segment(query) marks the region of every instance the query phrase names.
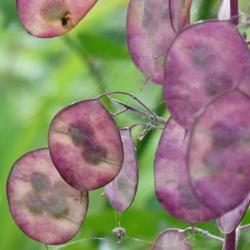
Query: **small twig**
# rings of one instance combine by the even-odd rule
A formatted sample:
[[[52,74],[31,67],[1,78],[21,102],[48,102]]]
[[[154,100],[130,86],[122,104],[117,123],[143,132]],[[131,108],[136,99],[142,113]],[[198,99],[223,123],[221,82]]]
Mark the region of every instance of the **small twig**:
[[[141,101],[134,95],[126,92],[120,91],[116,91],[112,92],[109,92],[102,94],[96,98],[99,99],[100,99],[104,97],[113,95],[117,94],[126,95],[130,97],[140,104],[151,116],[150,115],[150,119],[153,119],[158,122],[164,125],[166,124],[166,120],[161,117],[158,116],[152,111]]]
[[[150,119],[151,117],[152,116],[148,117],[150,116],[145,112],[139,110],[131,106],[120,101],[113,98],[112,97],[112,101],[113,101],[125,108],[125,109],[136,113],[140,115],[142,115]]]
[[[123,109],[115,113],[112,113],[113,118],[114,117],[124,113],[128,111],[128,109],[126,108]]]
[[[246,231],[246,230],[250,229],[250,224],[245,224],[247,225],[243,225],[239,227],[239,231],[242,232]]]
[[[211,234],[211,233],[200,228],[194,227],[189,227],[185,229],[185,232],[189,231],[193,232],[194,231],[199,233],[203,236],[214,240],[218,241],[222,243],[224,242],[224,239],[215,235]]]
[[[78,243],[83,243],[81,242],[95,240],[102,241],[106,242],[110,244],[114,244],[112,242],[107,239],[103,238],[95,237],[91,237],[93,238],[84,238],[79,240],[64,244],[54,248],[54,250],[62,249],[67,247],[70,246],[74,245]]]

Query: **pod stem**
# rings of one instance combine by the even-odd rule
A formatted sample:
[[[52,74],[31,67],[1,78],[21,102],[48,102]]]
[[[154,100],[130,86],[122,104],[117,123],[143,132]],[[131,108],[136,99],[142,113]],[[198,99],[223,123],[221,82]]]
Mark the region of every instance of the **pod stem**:
[[[230,9],[231,19],[233,23],[233,24],[238,25],[238,13],[239,11],[238,0],[230,0]]]
[[[199,233],[203,236],[207,238],[209,238],[219,242],[222,243],[224,242],[224,239],[215,235],[214,235],[209,232],[197,227],[189,227],[185,229],[185,233],[186,232],[190,231],[194,233],[195,232]],[[226,250],[230,250],[228,249],[223,249]]]
[[[119,91],[112,91],[114,92],[109,92],[102,94],[95,99],[100,99],[107,96],[117,95],[117,94],[121,95],[125,95],[130,97],[146,110],[146,112],[140,111],[135,108],[132,107],[119,101],[114,99],[115,102],[124,107],[125,108],[121,111],[123,112],[127,111],[125,109],[133,111],[138,113],[139,114],[146,116],[151,120],[157,121],[159,123],[163,125],[165,125],[167,121],[164,118],[160,117],[156,114],[149,108],[140,100],[134,95],[127,92]]]
[[[236,250],[236,230],[235,230],[229,234],[226,234],[225,237],[223,248],[223,250]]]

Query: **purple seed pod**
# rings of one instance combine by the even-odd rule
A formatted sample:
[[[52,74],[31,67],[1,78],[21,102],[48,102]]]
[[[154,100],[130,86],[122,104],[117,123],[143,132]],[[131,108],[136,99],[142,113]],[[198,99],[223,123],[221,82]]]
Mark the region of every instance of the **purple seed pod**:
[[[181,32],[173,43],[168,52],[165,67],[164,94],[165,102],[169,109],[174,119],[180,124],[187,129],[191,129],[195,120],[209,103],[222,94],[229,90],[236,88],[241,82],[250,66],[250,54],[246,43],[237,29],[231,22],[223,21],[207,21],[189,26]]]
[[[88,190],[93,190],[105,186],[115,178],[119,172],[121,168],[123,160],[123,148],[119,131],[112,117],[98,100],[92,99],[73,104],[66,107],[56,114],[51,124],[49,131],[49,147],[53,163],[66,182],[73,187],[81,191]]]
[[[246,95],[236,91],[232,91],[218,98],[207,107],[197,120],[192,131],[191,139],[189,144],[188,163],[192,185],[194,190],[202,203],[210,209],[221,216],[238,206],[247,196],[250,190],[250,170],[249,166],[250,158],[250,116],[248,115],[250,108],[250,100]]]
[[[138,182],[138,171],[136,155],[134,145],[132,140],[131,131],[128,129],[121,129],[120,132],[123,145],[124,153],[124,161],[121,170],[114,180],[105,187],[105,192],[110,203],[113,208],[119,212],[123,212],[128,209],[131,205],[134,199],[136,193]]]
[[[68,185],[61,177],[52,163],[48,148],[44,148],[29,152],[17,160],[14,165],[9,176],[7,186],[7,192],[10,211],[15,222],[22,231],[34,240],[47,244],[53,245],[62,244],[70,240],[78,232],[87,211],[88,203],[88,196],[86,192],[81,193]]]
[[[155,180],[156,194],[162,206],[173,216],[183,221],[193,224],[210,220],[216,218],[216,215],[205,207],[200,202],[193,191],[189,178],[186,159],[188,145],[190,138],[190,131],[187,135],[184,128],[171,119],[167,124],[162,135],[157,151],[155,162]]]
[[[154,242],[152,250],[191,250],[191,247],[189,243],[188,242],[187,236],[185,232],[186,231],[175,229],[168,229],[160,234]]]
[[[131,0],[128,8],[127,25],[127,35],[128,47],[133,60],[136,65],[143,73],[149,79],[156,83],[163,83],[164,75],[164,62],[166,53],[176,35],[173,29],[170,18],[169,7],[169,0]]]
[[[169,0],[169,7],[171,20],[172,26],[175,32],[177,32],[181,30],[184,26],[190,22],[190,11],[192,3],[192,0],[184,0],[186,1],[180,0]],[[185,5],[184,3],[185,1]]]
[[[69,31],[81,21],[81,20],[89,11],[95,4],[98,0],[73,0],[75,1],[67,0],[17,0],[17,7],[21,22],[27,32],[34,36],[42,38],[47,38],[59,36]]]
[[[239,225],[242,219],[246,212],[249,205],[249,196],[250,198],[249,194],[248,197],[238,206],[234,209],[225,214],[217,220],[217,225],[220,231],[225,234],[229,234],[233,232]]]

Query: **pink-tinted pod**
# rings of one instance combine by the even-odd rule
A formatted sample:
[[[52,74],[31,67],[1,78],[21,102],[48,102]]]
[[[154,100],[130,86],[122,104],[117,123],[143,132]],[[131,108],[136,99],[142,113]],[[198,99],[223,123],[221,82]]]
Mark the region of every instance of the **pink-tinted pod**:
[[[173,29],[170,18],[169,7],[169,0],[131,0],[128,8],[127,25],[127,35],[128,47],[133,60],[136,65],[143,73],[149,79],[156,83],[163,83],[164,75],[164,64],[166,53],[176,34]]]
[[[194,190],[202,203],[210,209],[221,216],[233,209],[245,200],[250,190],[250,170],[249,166],[250,158],[250,118],[249,114],[250,106],[250,100],[246,95],[236,91],[232,91],[218,98],[208,106],[204,112],[197,120],[194,127],[189,145],[188,163],[192,185]]]
[[[244,77],[250,65],[250,54],[246,43],[237,29],[231,22],[223,21],[208,21],[195,24],[187,27],[181,32],[173,43],[168,53],[165,66],[164,95],[165,102],[175,120],[187,129],[191,129],[195,120],[209,103],[218,96],[238,86],[241,81]]]
[[[87,211],[88,203],[88,196],[86,192],[81,193],[68,185],[61,177],[52,163],[48,148],[44,148],[29,152],[17,160],[14,165],[9,176],[7,186],[7,192],[10,211],[14,220],[20,229],[31,238],[42,243],[54,245],[64,243],[68,241],[78,232]]]
[[[190,138],[190,133],[186,133],[185,129],[178,124],[172,119],[167,124],[162,135],[157,151],[155,162],[155,185],[157,197],[163,207],[173,216],[183,221],[193,224],[210,220],[216,218],[216,215],[200,203],[193,191],[189,178],[186,159],[188,145]]]
[[[171,21],[173,29],[177,32],[181,30],[184,26],[190,22],[190,11],[192,3],[192,0],[169,0],[169,5]]]
[[[93,99],[76,103],[66,107],[56,114],[51,124],[49,131],[49,145],[52,161],[66,182],[73,187],[81,191],[88,190],[93,190],[105,186],[115,178],[119,172],[121,168],[123,160],[123,148],[119,131],[112,117],[98,100]]]
[[[153,245],[152,250],[191,250],[191,247],[188,241],[188,238],[185,232],[185,231],[180,230],[176,229],[168,229],[160,234],[155,241]]]
[[[225,234],[229,234],[233,232],[239,225],[242,219],[246,212],[249,205],[249,194],[248,196],[241,204],[231,211],[225,214],[217,220],[217,225],[220,231]]]
[[[98,0],[73,0],[75,1],[67,0],[17,0],[17,7],[21,22],[25,29],[32,35],[37,37],[44,38],[54,37],[62,35],[70,30],[80,22],[81,20],[89,11],[95,4]]]
[[[123,212],[130,207],[134,199],[136,193],[138,181],[138,170],[135,149],[132,139],[131,132],[129,129],[121,129],[120,132],[123,145],[124,153],[124,159],[123,164],[121,170],[115,179],[105,187],[105,192],[110,203],[113,208],[119,212]]]
[[[241,82],[239,86],[240,91],[241,91],[246,94],[250,97],[250,66],[248,70],[248,71],[245,76]],[[249,65],[250,63],[250,58],[249,60]],[[250,50],[249,53],[250,55]]]

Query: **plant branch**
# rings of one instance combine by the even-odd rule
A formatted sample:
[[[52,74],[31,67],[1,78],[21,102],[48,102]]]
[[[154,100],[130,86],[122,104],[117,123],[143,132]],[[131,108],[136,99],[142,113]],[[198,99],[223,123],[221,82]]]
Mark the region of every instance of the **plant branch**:
[[[189,227],[185,229],[185,232],[190,231],[194,232],[193,231],[200,233],[203,236],[207,238],[208,238],[221,242],[219,243],[224,243],[224,239],[215,235],[211,234],[211,233],[200,228],[194,227]]]
[[[247,230],[250,229],[250,224],[247,224],[239,227],[239,231],[242,232]]]
[[[148,112],[147,116],[150,120],[154,120],[164,125],[166,124],[166,120],[161,117],[158,116],[152,111],[141,101],[134,95],[126,92],[120,91],[113,91],[115,92],[111,92],[105,93],[96,98],[99,99],[100,99],[104,97],[113,95],[118,94],[125,95],[131,97],[133,99],[138,103]],[[131,109],[133,109],[140,113],[142,111],[139,111],[134,108]],[[143,112],[145,116],[145,114],[147,113]],[[125,106],[129,107],[128,105]],[[123,103],[122,105],[124,105]],[[121,102],[120,103],[121,105]]]
[[[227,234],[226,233],[224,242],[223,246],[223,250],[236,250],[236,230],[235,230],[229,234]]]
[[[151,116],[150,116],[145,112],[139,110],[131,106],[120,101],[113,98],[112,97],[112,101],[113,101],[125,108],[127,111],[131,111],[138,114],[146,117],[150,119],[151,119]]]
[[[233,24],[238,25],[239,20],[238,19],[239,8],[238,5],[238,0],[230,0],[230,11],[231,19],[233,23]]]

